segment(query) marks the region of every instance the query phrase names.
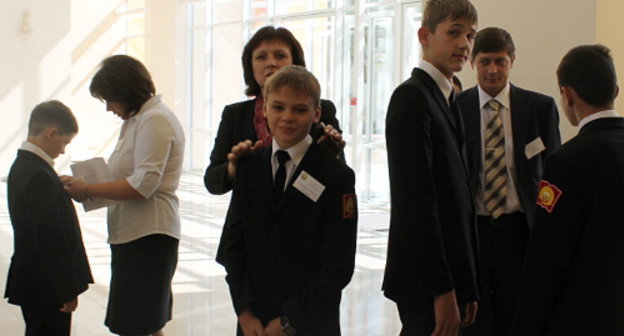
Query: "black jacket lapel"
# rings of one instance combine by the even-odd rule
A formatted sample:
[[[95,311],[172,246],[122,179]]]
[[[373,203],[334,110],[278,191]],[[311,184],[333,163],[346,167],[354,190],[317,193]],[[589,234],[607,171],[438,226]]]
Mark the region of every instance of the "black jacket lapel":
[[[294,197],[299,191],[294,188],[293,184],[297,179],[301,173],[304,170],[314,177],[315,173],[314,167],[318,164],[320,154],[318,145],[313,141],[291,178],[287,183],[286,189],[280,200],[277,200],[276,212],[279,212],[286,203]]]

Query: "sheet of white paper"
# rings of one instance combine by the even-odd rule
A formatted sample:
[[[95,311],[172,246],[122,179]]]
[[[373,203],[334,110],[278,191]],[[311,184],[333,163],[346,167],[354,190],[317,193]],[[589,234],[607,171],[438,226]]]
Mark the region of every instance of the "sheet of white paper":
[[[103,158],[98,157],[87,160],[74,162],[70,167],[74,177],[79,177],[84,179],[88,183],[98,183],[109,182],[113,180],[112,176],[106,163]],[[82,202],[85,211],[90,211],[109,206],[117,202],[107,199],[94,198]]]

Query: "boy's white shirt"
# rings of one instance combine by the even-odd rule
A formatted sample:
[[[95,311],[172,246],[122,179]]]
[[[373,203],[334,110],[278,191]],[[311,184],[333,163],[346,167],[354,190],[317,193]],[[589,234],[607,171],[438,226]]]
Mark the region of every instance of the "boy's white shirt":
[[[578,128],[579,130],[588,123],[597,119],[606,118],[614,118],[621,117],[617,112],[616,110],[612,109],[608,110],[605,110],[600,112],[594,113],[582,119],[579,123]]]
[[[285,187],[287,187],[288,183],[292,177],[296,169],[305,155],[313,141],[312,137],[308,133],[301,141],[287,149],[285,151],[289,153],[291,160],[286,162],[286,180]],[[272,154],[271,159],[273,180],[275,177],[275,175],[279,165],[276,154],[277,150],[285,150],[281,148],[280,148],[275,139],[273,139],[272,144]]]
[[[428,61],[421,59],[420,63],[418,67],[427,73],[435,82],[439,88],[442,92],[445,98],[447,98],[447,104],[449,104],[448,99],[451,93],[454,89],[452,84],[450,80],[445,77],[441,71]]]
[[[30,142],[26,141],[24,141],[19,149],[24,150],[30,152],[38,156],[44,160],[46,162],[53,168],[54,166],[54,160],[42,149],[38,146]]]

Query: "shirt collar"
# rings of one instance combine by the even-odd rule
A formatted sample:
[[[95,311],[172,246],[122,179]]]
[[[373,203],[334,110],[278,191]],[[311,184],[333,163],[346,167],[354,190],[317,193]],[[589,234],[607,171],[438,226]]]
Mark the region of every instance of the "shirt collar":
[[[30,142],[26,141],[24,142],[23,142],[20,148],[22,150],[30,152],[36,155],[42,159],[52,167],[54,167],[54,160],[42,149],[38,146]]]
[[[435,82],[439,88],[442,92],[445,98],[448,98],[453,90],[453,86],[450,80],[445,77],[442,72],[429,62],[423,59],[420,62],[419,67],[429,75]]]
[[[133,115],[133,118],[138,116],[144,111],[152,108],[161,102],[161,96],[163,95],[158,94],[151,97],[144,103],[143,104],[140,109],[137,113]]]
[[[492,97],[479,86],[477,84],[479,95],[479,105],[481,109],[491,100],[494,99],[498,101],[504,108],[510,109],[510,85],[508,81],[504,88],[494,97]]]
[[[305,154],[312,143],[312,137],[308,134],[298,143],[286,150],[289,154],[291,159],[296,166],[298,166],[302,159]],[[277,160],[275,153],[279,150],[284,150],[280,148],[275,139],[273,139],[272,146],[272,160]]]
[[[582,129],[585,125],[592,121],[603,118],[607,118],[620,117],[615,109],[611,109],[599,112],[594,113],[584,118],[579,122],[578,129]]]

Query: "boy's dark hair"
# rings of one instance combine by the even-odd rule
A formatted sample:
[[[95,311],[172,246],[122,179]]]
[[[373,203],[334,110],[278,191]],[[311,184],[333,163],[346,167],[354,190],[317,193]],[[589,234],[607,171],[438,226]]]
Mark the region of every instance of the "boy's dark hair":
[[[303,66],[293,65],[289,65],[279,70],[272,75],[265,84],[263,92],[265,99],[267,99],[269,94],[281,88],[287,87],[293,93],[297,95],[306,95],[312,98],[315,107],[320,107],[320,85],[316,77]]]
[[[61,135],[74,134],[78,132],[78,125],[74,116],[69,108],[59,101],[55,100],[51,100],[39,104],[32,110],[28,126],[28,136],[35,136],[40,134],[44,130],[49,127],[57,127]]]
[[[108,102],[118,102],[124,104],[125,108],[133,115],[137,113],[142,105],[155,94],[155,87],[150,74],[143,64],[134,58],[126,55],[114,55],[103,60],[100,70],[94,75],[89,88],[92,96],[101,100]]]
[[[575,91],[577,95],[587,103],[595,107],[603,107],[613,103],[617,94],[617,81],[615,67],[609,49],[602,45],[597,44],[595,45],[586,45],[578,46],[570,50],[563,58],[556,71],[559,87],[571,87]]]
[[[247,86],[245,93],[249,96],[256,96],[261,95],[262,91],[254,76],[252,64],[252,57],[253,51],[263,43],[269,41],[277,41],[282,42],[290,47],[291,56],[293,61],[293,65],[299,65],[305,67],[304,53],[300,44],[291,32],[287,29],[282,27],[276,28],[272,26],[264,26],[257,31],[245,45],[241,59],[244,73],[244,81]]]
[[[476,35],[472,52],[471,57],[474,60],[478,53],[488,53],[505,51],[511,59],[515,54],[515,46],[511,36],[506,30],[496,27],[488,27],[479,31]]]
[[[466,0],[428,0],[425,5],[422,18],[421,26],[428,28],[431,32],[435,32],[436,27],[442,22],[449,18],[454,21],[463,18],[465,18],[475,24],[478,22],[478,15],[476,9],[470,1]]]

